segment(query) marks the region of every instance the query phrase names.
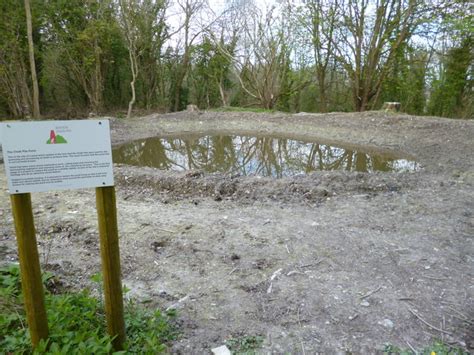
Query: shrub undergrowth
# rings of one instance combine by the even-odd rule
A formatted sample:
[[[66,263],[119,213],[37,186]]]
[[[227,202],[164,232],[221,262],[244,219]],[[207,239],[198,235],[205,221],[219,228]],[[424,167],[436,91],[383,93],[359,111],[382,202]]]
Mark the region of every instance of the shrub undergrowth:
[[[42,341],[33,353],[26,323],[26,318],[22,304],[20,273],[17,264],[9,267],[0,269],[0,350],[8,354],[108,354],[112,352],[112,339],[107,333],[104,309],[101,300],[92,296],[88,290],[73,292],[54,294],[46,288],[45,295],[45,303],[48,315],[49,337],[47,341]],[[115,354],[155,354],[165,351],[168,344],[177,337],[177,331],[173,323],[173,319],[176,315],[174,310],[162,314],[159,310],[151,311],[142,307],[133,301],[127,301],[125,305],[125,316],[127,339],[125,350]],[[52,278],[52,274],[43,274],[43,280],[45,287]]]

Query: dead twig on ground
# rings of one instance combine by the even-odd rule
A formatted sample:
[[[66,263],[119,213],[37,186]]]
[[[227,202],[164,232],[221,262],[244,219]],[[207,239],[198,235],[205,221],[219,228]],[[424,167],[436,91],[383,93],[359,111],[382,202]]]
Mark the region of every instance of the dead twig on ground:
[[[267,290],[267,294],[270,294],[272,292],[273,284],[273,280],[278,277],[281,273],[283,269],[281,268],[277,270],[273,273],[273,274],[270,279],[270,284]]]
[[[293,271],[289,271],[287,274],[287,276],[290,276],[294,274],[298,274],[305,275],[305,273],[295,270],[291,270]]]
[[[298,307],[297,312],[297,318],[299,326],[302,327],[300,316],[300,307]]]
[[[427,326],[432,329],[437,331],[448,335],[452,335],[452,333],[439,328],[429,323],[425,320],[413,310],[412,309],[408,309],[410,313],[411,313],[422,322]]]
[[[441,299],[440,303],[448,305],[458,306],[458,307],[462,308],[462,306],[456,303],[451,302],[442,300]]]
[[[270,281],[274,281],[273,280],[280,275],[283,269],[281,268],[277,270],[272,274],[272,275],[270,279]]]
[[[357,317],[358,319],[359,313],[355,313],[354,315],[348,317],[349,321],[350,319],[351,321],[356,319]]]
[[[454,314],[450,314],[451,317],[461,320],[461,321],[466,323],[470,325],[474,325],[474,322],[471,321],[467,319],[465,319],[461,317]]]
[[[447,278],[443,278],[427,275],[422,275],[420,276],[428,279],[430,279],[440,281],[445,281],[449,279]]]
[[[441,329],[445,329],[446,327],[445,321],[445,317],[443,314],[443,317],[442,321],[440,325]],[[441,335],[441,339],[444,343],[445,339],[445,335],[443,332]]]
[[[305,268],[309,267],[316,266],[322,262],[324,260],[318,259],[317,258],[316,262],[308,264],[306,264],[298,266],[300,268]]]
[[[154,227],[155,229],[169,233],[174,234],[178,232],[170,230],[164,228],[158,227]]]
[[[453,307],[452,306],[448,306],[449,309],[454,312],[458,314],[460,316],[456,318],[458,318],[463,320],[469,323],[469,324],[473,324],[473,320],[471,320],[464,314]]]
[[[378,288],[372,291],[371,291],[364,295],[359,298],[362,300],[381,290],[382,286],[379,286]]]
[[[406,340],[405,341],[408,346],[412,351],[415,355],[418,355],[418,353],[414,347]]]
[[[177,301],[177,302],[166,308],[166,311],[168,311],[172,309],[176,309],[182,304],[186,302],[190,297],[190,295],[185,295],[187,296],[183,297]]]

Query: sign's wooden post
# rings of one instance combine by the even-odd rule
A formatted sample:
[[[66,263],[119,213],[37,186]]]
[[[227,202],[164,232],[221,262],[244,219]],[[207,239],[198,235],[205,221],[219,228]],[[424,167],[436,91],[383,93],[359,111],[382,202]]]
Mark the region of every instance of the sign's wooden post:
[[[37,346],[40,340],[48,338],[48,331],[47,316],[44,301],[44,294],[41,275],[32,209],[31,204],[31,193],[11,194],[11,200],[16,232],[20,265],[22,288],[29,330],[33,347]]]
[[[123,311],[123,302],[118,234],[115,191],[114,186],[96,187],[96,199],[99,227],[101,256],[104,285],[105,311],[106,311],[107,325],[109,335],[116,337],[113,343],[115,350],[122,350],[125,339],[125,327]]]

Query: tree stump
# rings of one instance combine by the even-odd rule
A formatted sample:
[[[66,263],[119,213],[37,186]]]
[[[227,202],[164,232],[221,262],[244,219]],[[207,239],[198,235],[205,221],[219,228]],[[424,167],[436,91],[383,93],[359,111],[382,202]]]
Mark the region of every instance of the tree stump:
[[[401,111],[400,110],[401,105],[400,102],[385,102],[383,105],[382,109],[386,111],[397,112]]]
[[[189,112],[199,112],[199,109],[197,105],[191,104],[189,105],[187,105],[186,111]]]

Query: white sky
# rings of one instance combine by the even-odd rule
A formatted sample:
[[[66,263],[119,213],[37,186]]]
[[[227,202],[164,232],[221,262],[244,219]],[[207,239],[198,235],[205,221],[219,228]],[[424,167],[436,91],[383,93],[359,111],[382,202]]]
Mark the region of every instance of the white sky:
[[[172,0],[170,7],[168,11],[169,17],[169,24],[175,28],[179,27],[180,19],[180,9],[177,4],[177,0]],[[222,12],[225,6],[226,0],[208,0],[209,6],[216,15]],[[269,7],[277,4],[277,0],[252,0],[262,11]],[[301,0],[292,0],[292,3],[301,3]]]
[[[177,3],[179,0],[171,0],[171,4],[167,12],[167,23],[170,27],[170,32],[177,31],[184,20],[184,17],[180,8]],[[227,0],[208,0],[209,7],[214,13],[213,17],[209,13],[195,16],[192,22],[196,23],[198,29],[197,22],[201,22],[201,25],[212,21],[215,16],[219,16],[221,14],[225,7]],[[261,10],[263,14],[271,7],[278,4],[278,0],[250,0]],[[182,38],[182,34],[178,33],[169,40],[169,44],[174,47],[177,45]],[[290,0],[294,4],[301,4],[303,0]],[[183,4],[187,0],[180,0]]]

